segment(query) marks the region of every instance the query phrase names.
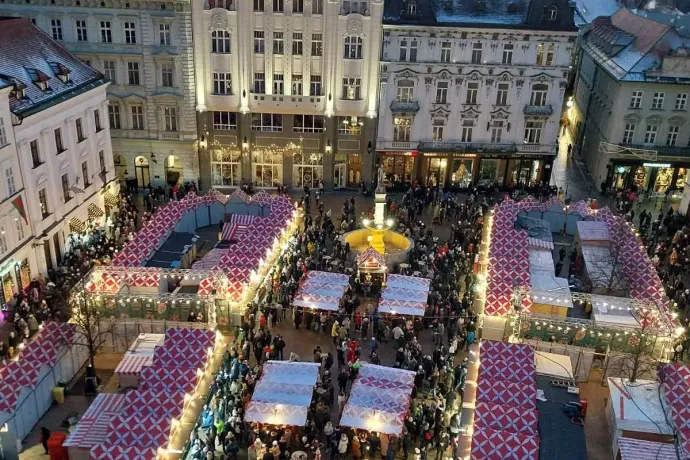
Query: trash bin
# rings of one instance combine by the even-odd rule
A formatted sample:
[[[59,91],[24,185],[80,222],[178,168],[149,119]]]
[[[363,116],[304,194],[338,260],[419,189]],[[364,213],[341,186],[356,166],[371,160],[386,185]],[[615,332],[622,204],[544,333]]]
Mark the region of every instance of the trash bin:
[[[65,399],[65,388],[63,387],[57,386],[59,387],[54,387],[52,390],[52,394],[55,401],[59,404],[60,404],[64,403]]]
[[[69,460],[68,451],[66,447],[62,447],[67,438],[67,433],[61,431],[57,431],[52,433],[47,443],[49,455],[50,460]]]

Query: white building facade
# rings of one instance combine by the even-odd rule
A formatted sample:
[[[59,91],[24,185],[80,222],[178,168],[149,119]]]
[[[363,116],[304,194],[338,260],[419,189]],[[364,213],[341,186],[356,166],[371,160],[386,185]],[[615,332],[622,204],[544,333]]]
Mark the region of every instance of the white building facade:
[[[413,0],[395,0],[387,3],[383,24],[383,44],[378,135],[376,147],[379,164],[383,167],[388,183],[394,185],[416,180],[426,184],[461,189],[474,185],[527,186],[549,182],[553,159],[557,153],[557,139],[563,102],[577,31],[573,23],[573,12],[567,1],[533,0],[526,4],[511,2],[492,2],[491,11],[468,6],[468,2],[417,2]]]
[[[199,180],[196,124],[191,13],[191,1],[138,1],[134,2],[61,0],[57,3],[28,3],[23,0],[5,0],[0,5],[0,13],[6,16],[22,16],[28,18],[52,38],[62,44],[86,63],[102,73],[111,81],[108,90],[109,105],[104,115],[104,121],[110,124],[116,166],[120,178],[136,179],[139,186],[166,185]]]
[[[103,75],[91,69],[24,19],[2,19],[0,23],[0,160],[3,180],[0,189],[0,273],[3,289],[0,303],[7,300],[39,273],[46,274],[49,268],[56,267],[70,243],[70,236],[92,224],[103,224],[108,206],[119,193],[107,119],[108,103],[106,97],[107,81]],[[20,55],[16,53],[18,49],[26,50]]]
[[[381,39],[382,0],[347,1],[343,0],[206,0],[193,3],[194,46],[197,83],[196,94],[200,147],[200,167],[203,187],[235,187],[250,181],[257,187],[272,187],[282,184],[294,187],[317,187],[322,180],[327,189],[357,185],[359,180],[372,180],[373,151],[379,70],[378,61]]]

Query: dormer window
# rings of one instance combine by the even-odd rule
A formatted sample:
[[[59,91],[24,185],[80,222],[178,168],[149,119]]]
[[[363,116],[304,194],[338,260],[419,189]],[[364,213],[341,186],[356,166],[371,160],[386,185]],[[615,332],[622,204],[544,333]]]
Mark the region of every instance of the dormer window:
[[[47,82],[41,81],[39,81],[35,84],[43,91],[47,91],[49,87]]]
[[[34,84],[39,87],[42,91],[46,91],[50,89],[49,84],[50,77],[41,71],[34,68],[25,68],[26,71]]]
[[[410,2],[409,3],[407,9],[407,14],[410,16],[415,16],[417,12],[417,7],[416,2],[412,1]]]
[[[70,82],[70,69],[64,65],[57,62],[51,61],[47,63],[50,65],[51,69],[57,78],[61,80],[64,84]]]
[[[25,98],[25,95],[24,88],[15,87],[15,88],[13,91],[13,97],[18,100],[21,100]]]
[[[553,21],[557,19],[558,13],[558,8],[555,6],[550,6],[547,10],[547,20]]]

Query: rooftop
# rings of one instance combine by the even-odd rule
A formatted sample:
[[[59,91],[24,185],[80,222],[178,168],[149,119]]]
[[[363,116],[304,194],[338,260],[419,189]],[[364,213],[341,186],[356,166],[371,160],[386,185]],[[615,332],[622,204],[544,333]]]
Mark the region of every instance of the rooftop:
[[[20,116],[27,116],[40,111],[95,87],[106,84],[106,80],[103,75],[82,62],[25,18],[0,18],[0,87],[12,86],[16,89],[10,94],[10,107],[12,112]]]
[[[384,10],[383,23],[390,25],[425,25],[471,27],[488,26],[504,28],[575,31],[572,9],[567,0],[386,0]],[[551,8],[555,9],[554,18],[550,19],[546,16]]]

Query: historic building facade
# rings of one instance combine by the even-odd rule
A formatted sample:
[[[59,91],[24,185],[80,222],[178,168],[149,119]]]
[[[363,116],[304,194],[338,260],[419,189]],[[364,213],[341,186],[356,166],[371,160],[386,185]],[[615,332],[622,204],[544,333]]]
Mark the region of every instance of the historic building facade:
[[[383,42],[377,147],[377,158],[391,184],[417,180],[427,184],[438,184],[455,188],[465,188],[472,185],[529,185],[549,181],[553,159],[556,155],[559,124],[577,30],[573,23],[573,12],[567,1],[535,0],[525,4],[507,1],[491,2],[491,12],[484,2],[394,0],[386,3],[383,24]]]
[[[27,285],[36,273],[46,273],[49,268],[56,267],[69,245],[74,232],[80,233],[89,222],[104,225],[106,208],[119,193],[107,119],[106,78],[85,64],[25,19],[1,19],[0,24],[0,163],[2,179],[0,186],[0,304]]]
[[[172,184],[185,181],[196,181],[199,177],[197,146],[191,13],[191,1],[111,1],[59,0],[51,2],[27,2],[23,0],[5,0],[0,5],[0,14],[7,16],[22,16],[28,18],[52,38],[66,47],[83,61],[104,74],[111,81],[108,90],[108,106],[104,116],[111,126],[113,151],[118,172],[121,177],[136,178],[140,186]]]
[[[357,185],[359,180],[372,180],[379,72],[378,60],[381,43],[383,0],[246,0],[203,0],[193,4],[194,50],[197,83],[196,91],[199,137],[199,160],[203,187],[235,187],[244,182],[251,182],[257,187],[272,187],[281,184],[297,187],[317,187],[322,180],[327,189]]]

